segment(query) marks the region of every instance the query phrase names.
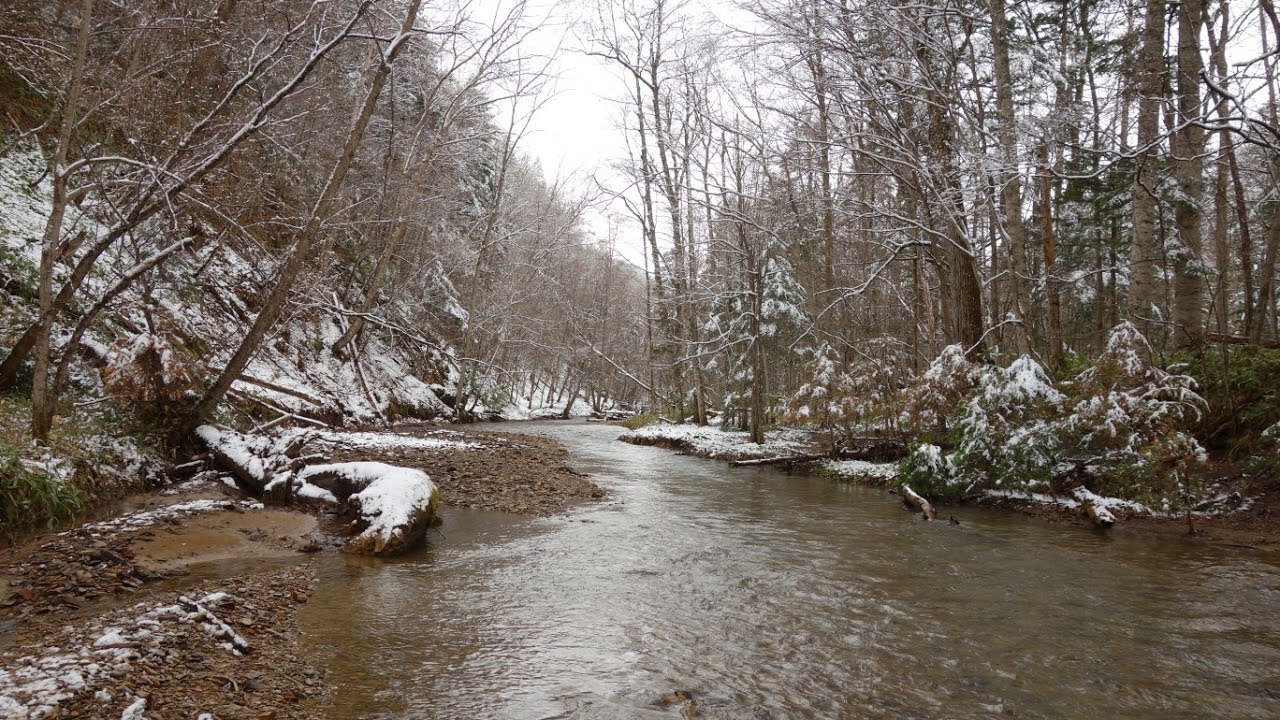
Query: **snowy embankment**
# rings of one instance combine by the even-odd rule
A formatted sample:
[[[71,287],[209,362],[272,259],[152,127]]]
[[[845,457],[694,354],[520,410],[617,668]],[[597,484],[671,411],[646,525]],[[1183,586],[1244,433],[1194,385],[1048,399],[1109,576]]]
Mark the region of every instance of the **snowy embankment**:
[[[879,463],[860,460],[825,460],[820,465],[820,470],[825,474],[841,480],[856,481],[876,485],[891,485],[898,476],[898,463]]]
[[[231,401],[253,408],[266,422],[297,415],[330,426],[379,423],[391,416],[449,418],[454,412],[444,401],[457,381],[456,360],[447,344],[386,322],[367,322],[361,336],[361,351],[335,353],[331,350],[347,329],[351,311],[342,300],[359,290],[337,288],[300,293],[287,320],[278,324],[234,386]],[[193,236],[164,262],[153,283],[139,283],[120,292],[79,342],[95,359],[108,362],[123,349],[157,343],[174,353],[170,368],[197,377],[210,377],[221,371],[260,308],[254,303],[277,271],[279,259],[262,248],[227,236],[206,237],[207,228],[192,228]],[[43,156],[35,146],[12,146],[0,158],[0,301],[0,339],[10,340],[32,322],[41,238],[52,207],[52,190]],[[105,296],[151,254],[124,250],[102,254],[78,295],[89,301]],[[105,231],[94,219],[94,207],[70,205],[63,233],[96,238]],[[93,245],[84,241],[54,267],[55,290],[69,278],[71,268]],[[157,220],[138,227],[138,236],[166,237],[172,232]],[[98,375],[77,366],[73,371],[77,386],[100,386]]]
[[[343,545],[346,551],[359,554],[388,555],[407,551],[420,541],[436,518],[439,492],[427,475],[421,471],[377,462],[326,463],[317,456],[303,456],[303,449],[316,434],[303,431],[289,431],[274,437],[246,435],[205,425],[198,428],[197,435],[209,448],[216,463],[232,473],[240,485],[251,492],[282,499],[297,498],[334,503],[342,506],[352,517],[353,536]],[[379,436],[371,434],[356,434],[355,440],[373,444]],[[433,441],[440,447],[450,441]],[[409,441],[427,439],[405,438]]]
[[[372,450],[478,450],[484,447],[478,443],[462,440],[463,433],[446,430],[434,430],[430,437],[392,433],[364,432],[343,432],[321,431],[312,433],[316,440],[327,445]]]
[[[767,431],[764,444],[752,443],[748,432],[722,430],[716,427],[681,424],[654,424],[624,434],[618,439],[632,444],[664,447],[707,458],[730,460],[764,459],[790,456],[813,452],[816,444],[813,434],[797,430],[782,429]]]

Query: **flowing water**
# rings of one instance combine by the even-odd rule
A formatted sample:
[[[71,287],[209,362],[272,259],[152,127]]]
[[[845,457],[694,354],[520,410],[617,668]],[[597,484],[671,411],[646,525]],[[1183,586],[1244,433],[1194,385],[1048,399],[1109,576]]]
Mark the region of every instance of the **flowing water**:
[[[334,718],[678,718],[691,709],[654,703],[673,689],[692,691],[700,718],[1280,718],[1280,556],[1162,539],[1111,538],[1084,528],[1048,526],[1016,515],[975,509],[954,511],[962,525],[919,522],[884,492],[763,469],[745,469],[617,442],[618,428],[587,423],[538,423],[518,429],[552,435],[570,448],[571,463],[609,490],[610,498],[554,519],[538,519],[446,509],[445,524],[422,552],[390,563],[339,556],[320,560],[321,583],[302,617],[306,648],[333,666]]]

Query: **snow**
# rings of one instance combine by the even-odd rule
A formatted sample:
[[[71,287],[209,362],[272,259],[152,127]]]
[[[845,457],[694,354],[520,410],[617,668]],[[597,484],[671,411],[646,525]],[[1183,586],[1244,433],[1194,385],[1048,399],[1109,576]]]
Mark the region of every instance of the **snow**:
[[[327,502],[336,504],[339,500],[331,492],[325,489],[309,483],[304,483],[294,491],[296,496],[305,499]]]
[[[120,720],[146,720],[146,715],[145,713],[147,702],[145,698],[139,698],[126,708],[120,716]]]
[[[0,162],[0,237],[8,248],[33,265],[38,264],[40,255],[40,244],[51,206],[51,185],[46,181],[37,188],[31,188],[30,181],[44,174],[45,164],[39,153],[33,149],[13,148],[9,152],[5,162]]]
[[[93,642],[94,647],[99,647],[110,646],[119,647],[125,645],[127,642],[121,634],[121,628],[109,628],[106,633]]]
[[[1078,487],[1073,492],[1073,497],[1082,504],[1091,503],[1100,514],[1105,513],[1109,516],[1113,511],[1120,510],[1140,514],[1149,515],[1154,514],[1149,508],[1140,503],[1119,498],[1100,496],[1083,487]]]
[[[829,473],[842,478],[865,478],[892,479],[898,475],[898,465],[894,463],[875,463],[859,460],[845,460],[837,461],[829,460],[822,463],[822,469]]]
[[[987,498],[1016,500],[1045,505],[1053,505],[1072,510],[1080,509],[1088,502],[1092,503],[1100,516],[1112,516],[1117,511],[1132,514],[1158,516],[1163,514],[1154,511],[1140,503],[1119,498],[1098,495],[1083,487],[1078,487],[1068,496],[1013,490],[989,490],[984,493]]]
[[[1068,509],[1077,509],[1081,506],[1079,502],[1070,498],[1049,494],[1015,490],[986,490],[983,496],[994,499],[1008,499],[1029,502],[1044,505],[1056,505]]]
[[[500,414],[503,419],[512,421],[527,420],[537,420],[562,419],[567,402],[560,402],[540,405],[536,405],[531,409],[520,403],[509,405],[501,409]],[[569,418],[580,418],[592,416],[592,409],[589,403],[580,397],[575,400],[569,412]]]
[[[180,517],[209,512],[226,510],[236,506],[248,510],[258,510],[263,508],[263,504],[253,501],[234,502],[229,500],[213,500],[203,499],[183,502],[150,510],[139,511],[109,520],[86,524],[74,532],[86,531],[93,535],[134,531],[158,524],[170,518]],[[68,535],[71,531],[60,534]]]
[[[258,439],[252,436],[223,432],[209,425],[204,425],[197,428],[196,435],[211,448],[216,448],[223,453],[233,462],[241,467],[258,482],[265,482],[267,475],[262,460],[254,450],[255,445],[262,445],[251,441]]]
[[[370,539],[379,549],[391,541],[406,527],[412,524],[419,515],[429,509],[438,491],[427,475],[423,471],[375,462],[357,462],[311,465],[298,472],[294,478],[302,483],[301,492],[309,485],[308,479],[321,474],[334,474],[344,478],[362,490],[349,496],[348,501],[358,506],[362,520],[369,525],[354,539]]]
[[[149,605],[144,603],[112,613],[109,626],[96,626],[92,620],[85,625],[68,625],[58,637],[45,639],[45,645],[29,648],[27,655],[9,668],[0,668],[0,717],[13,720],[36,720],[59,715],[58,704],[82,693],[88,693],[101,703],[111,702],[120,677],[128,678],[130,665],[142,657],[164,657],[166,644],[174,641],[170,630],[177,625],[195,625],[217,637],[230,638],[223,646],[234,654],[241,654],[237,647],[247,647],[247,642],[207,607],[230,598],[226,593],[214,593],[195,601],[182,596],[178,605]],[[121,720],[145,720],[146,699],[137,697],[122,711]],[[196,607],[195,612],[182,606]]]
[[[632,431],[621,439],[643,444],[662,441],[687,447],[693,453],[712,458],[740,459],[765,458],[801,453],[807,451],[812,445],[812,435],[800,431],[783,429],[766,432],[764,444],[758,445],[751,442],[749,433],[741,431],[726,431],[716,427],[684,424],[655,424]]]
[[[292,429],[274,434],[246,434],[220,430],[208,424],[196,428],[196,435],[211,448],[227,456],[233,463],[242,468],[260,485],[266,485],[267,489],[288,478],[292,458],[288,455],[289,449],[302,447],[313,438],[313,430]]]
[[[462,434],[449,431],[439,431],[429,437],[388,433],[319,431],[315,433],[316,439],[333,444],[365,449],[391,450],[402,449],[427,450],[457,450],[480,449],[482,445],[441,436]]]

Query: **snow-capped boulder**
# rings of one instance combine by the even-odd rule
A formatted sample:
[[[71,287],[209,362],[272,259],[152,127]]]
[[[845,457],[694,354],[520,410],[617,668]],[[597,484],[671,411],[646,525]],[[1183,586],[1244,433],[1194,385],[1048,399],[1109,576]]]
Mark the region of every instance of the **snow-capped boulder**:
[[[307,466],[294,475],[295,493],[302,497],[322,497],[321,492],[328,493],[330,498],[344,502],[355,517],[352,524],[357,534],[346,542],[344,550],[355,554],[390,555],[402,553],[416,546],[436,519],[439,492],[424,472],[377,462],[349,462]]]

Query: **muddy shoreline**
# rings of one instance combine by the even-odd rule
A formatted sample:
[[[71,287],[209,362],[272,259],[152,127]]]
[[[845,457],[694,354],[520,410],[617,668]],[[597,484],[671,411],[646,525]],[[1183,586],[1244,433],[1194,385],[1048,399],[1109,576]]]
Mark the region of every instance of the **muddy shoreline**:
[[[41,536],[0,552],[0,718],[124,718],[299,719],[325,716],[326,673],[298,653],[298,611],[310,595],[314,578],[306,560],[315,552],[338,552],[344,528],[331,506],[307,502],[267,506],[210,476],[130,499],[80,527]],[[450,506],[529,515],[550,515],[605,495],[602,489],[567,465],[567,450],[550,438],[502,432],[479,432],[463,428],[409,427],[392,434],[334,433],[318,441],[319,449],[335,461],[373,460],[425,470],[440,489],[446,523]],[[189,576],[194,568],[207,576],[197,582]]]

